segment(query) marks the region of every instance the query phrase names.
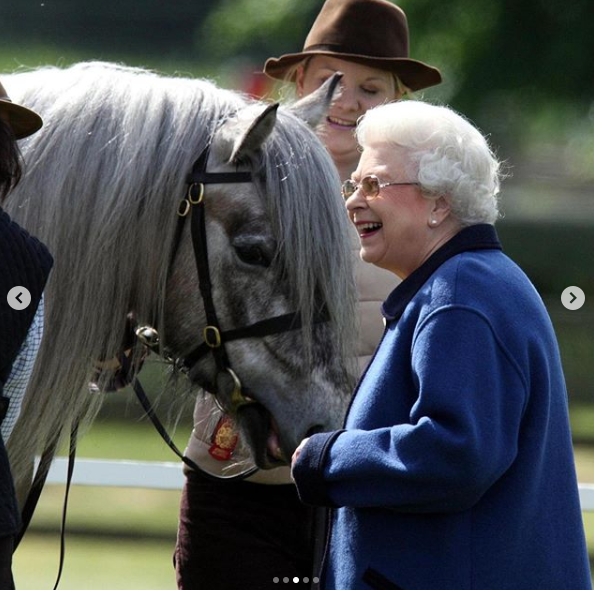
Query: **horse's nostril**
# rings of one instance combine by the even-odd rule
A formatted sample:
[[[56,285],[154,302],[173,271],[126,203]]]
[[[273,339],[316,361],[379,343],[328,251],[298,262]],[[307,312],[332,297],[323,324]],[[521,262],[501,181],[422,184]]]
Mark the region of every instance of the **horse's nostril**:
[[[315,425],[308,429],[306,433],[306,438],[318,433],[323,432],[324,432],[324,427],[321,425]]]

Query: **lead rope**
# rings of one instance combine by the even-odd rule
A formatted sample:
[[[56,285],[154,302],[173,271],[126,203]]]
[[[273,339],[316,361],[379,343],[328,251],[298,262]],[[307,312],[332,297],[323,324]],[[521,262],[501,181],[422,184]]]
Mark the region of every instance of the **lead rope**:
[[[55,454],[59,436],[59,434],[42,454],[33,482],[22,512],[22,526],[15,538],[13,553],[16,551],[29,525],[38,502],[49,472]],[[68,502],[75,462],[78,428],[78,421],[75,421],[71,429],[70,438],[66,483],[62,513],[60,536],[60,547],[59,568],[53,590],[57,590],[62,575],[65,558],[65,539]]]
[[[193,470],[200,473],[210,480],[219,481],[242,480],[254,474],[259,468],[255,466],[237,475],[227,477],[214,475],[201,468],[192,460],[183,454],[175,444],[156,414],[138,379],[134,378],[132,385],[137,398],[142,406],[145,412],[162,438],[170,448],[182,461],[182,462]]]
[[[78,422],[75,422],[71,431],[69,451],[68,466],[64,499],[61,524],[60,547],[60,555],[58,572],[55,584],[52,590],[57,590],[63,570],[65,555],[65,544],[66,522],[68,503],[75,462],[77,440],[78,428]]]
[[[200,473],[209,479],[218,481],[225,480],[235,480],[244,479],[257,472],[259,467],[255,466],[247,470],[236,475],[227,477],[214,475],[203,469],[191,459],[183,454],[176,445],[159,419],[138,378],[134,376],[131,383],[136,396],[139,402],[155,428],[161,437],[178,458],[186,465],[195,471]],[[124,355],[120,362],[125,366],[124,371],[128,372],[128,367],[124,365],[130,364],[130,358]],[[147,328],[140,328],[142,330]]]

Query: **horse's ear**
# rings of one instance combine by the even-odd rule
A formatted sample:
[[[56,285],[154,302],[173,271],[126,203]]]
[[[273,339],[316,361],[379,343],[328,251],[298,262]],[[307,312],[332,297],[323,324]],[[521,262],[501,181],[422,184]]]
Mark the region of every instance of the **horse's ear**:
[[[290,106],[287,110],[307,123],[310,127],[314,129],[321,123],[331,104],[340,94],[340,88],[339,83],[343,76],[342,72],[336,72],[321,86],[317,90]]]
[[[238,163],[247,159],[259,150],[272,131],[276,122],[277,110],[280,104],[276,103],[270,105],[254,120],[246,131],[236,139],[230,159],[230,163]]]

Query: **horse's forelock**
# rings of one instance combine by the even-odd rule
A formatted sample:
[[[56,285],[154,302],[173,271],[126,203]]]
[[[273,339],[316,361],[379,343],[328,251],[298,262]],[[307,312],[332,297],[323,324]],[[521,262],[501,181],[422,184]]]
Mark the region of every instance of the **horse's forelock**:
[[[332,318],[334,344],[337,353],[346,358],[354,357],[353,347],[356,326],[353,321],[355,307],[354,290],[348,234],[348,220],[340,193],[338,174],[327,151],[302,121],[280,110],[275,131],[266,143],[264,158],[267,204],[281,251],[280,256],[290,283],[292,294],[301,310],[306,325],[304,342],[309,350],[312,343],[312,320],[323,304]],[[311,290],[311,285],[318,286],[315,292]]]

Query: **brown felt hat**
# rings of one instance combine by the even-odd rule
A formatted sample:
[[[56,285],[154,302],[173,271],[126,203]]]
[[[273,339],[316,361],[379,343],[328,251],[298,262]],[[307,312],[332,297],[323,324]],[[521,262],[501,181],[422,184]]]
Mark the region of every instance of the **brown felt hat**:
[[[303,51],[299,53],[285,54],[278,58],[269,58],[264,65],[264,73],[275,79],[284,80],[289,69],[307,57],[315,55],[326,55],[359,63],[395,73],[410,90],[417,90],[439,84],[442,80],[439,70],[422,62],[409,58],[409,39],[406,15],[400,8],[386,0],[326,0],[305,41]]]
[[[0,82],[0,114],[6,115],[8,123],[12,129],[14,134],[17,139],[22,139],[38,131],[42,127],[43,122],[40,116],[32,110],[18,104],[12,102],[2,84]]]

